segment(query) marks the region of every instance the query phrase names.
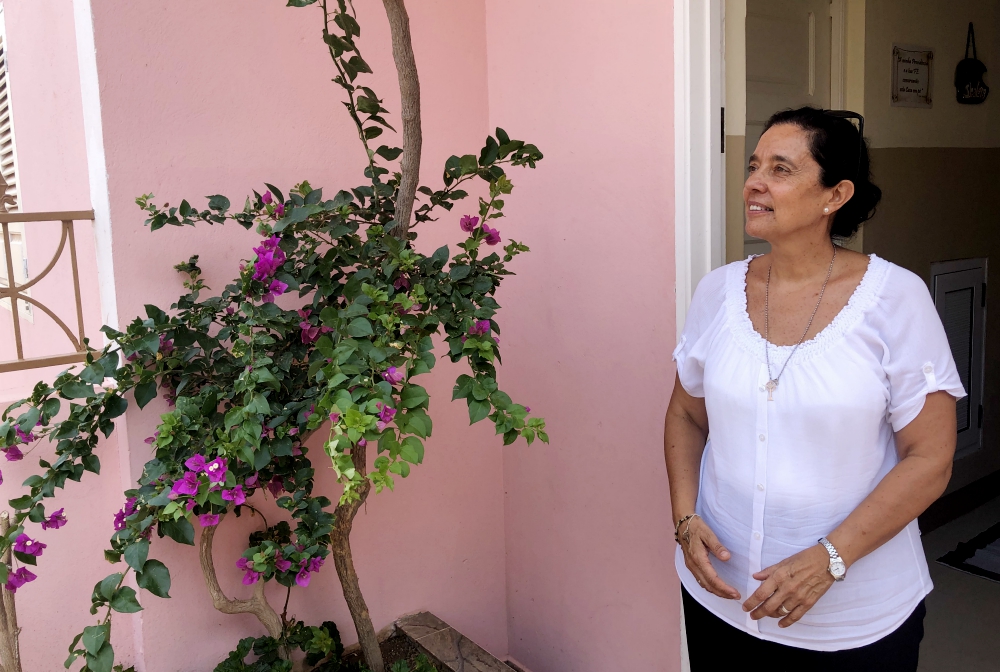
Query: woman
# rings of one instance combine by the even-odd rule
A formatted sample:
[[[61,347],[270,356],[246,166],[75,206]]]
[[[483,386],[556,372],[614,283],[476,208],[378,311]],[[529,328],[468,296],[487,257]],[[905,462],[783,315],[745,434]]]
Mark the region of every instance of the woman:
[[[743,190],[748,233],[771,243],[772,252],[714,270],[699,283],[676,351],[677,379],[665,421],[665,452],[678,548],[675,565],[681,577],[691,671],[735,669],[914,672],[923,631],[923,598],[932,588],[915,518],[943,492],[949,480],[956,441],[956,399],[965,396],[941,322],[921,278],[874,255],[866,256],[835,246],[834,239],[851,237],[873,213],[882,193],[870,179],[868,151],[861,132],[844,117],[861,115],[804,108],[777,113],[770,119],[750,161],[750,174]]]

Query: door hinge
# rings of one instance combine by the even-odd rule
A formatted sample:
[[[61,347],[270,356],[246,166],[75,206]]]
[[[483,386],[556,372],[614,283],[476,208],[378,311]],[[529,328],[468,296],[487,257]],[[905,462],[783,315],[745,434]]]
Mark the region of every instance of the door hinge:
[[[986,301],[987,283],[983,281],[981,288],[981,307],[986,308]]]
[[[721,153],[725,153],[726,136],[725,129],[725,107],[722,107],[720,116],[721,120],[720,124],[721,126]]]
[[[984,414],[984,409],[981,403],[978,408],[978,428],[982,429],[982,425]]]

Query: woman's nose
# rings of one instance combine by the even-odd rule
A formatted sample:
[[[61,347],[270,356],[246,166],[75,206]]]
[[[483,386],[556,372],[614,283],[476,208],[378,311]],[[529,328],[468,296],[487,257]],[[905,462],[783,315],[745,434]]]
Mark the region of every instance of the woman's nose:
[[[745,183],[744,191],[749,192],[756,192],[761,193],[766,191],[766,183],[757,172],[752,172],[748,177]]]

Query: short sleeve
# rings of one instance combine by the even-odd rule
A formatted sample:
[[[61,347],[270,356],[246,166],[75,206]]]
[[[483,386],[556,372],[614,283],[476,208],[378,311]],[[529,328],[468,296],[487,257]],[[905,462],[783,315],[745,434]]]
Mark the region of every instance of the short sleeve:
[[[925,283],[916,275],[893,264],[882,296],[884,313],[879,329],[885,348],[883,363],[889,386],[888,420],[897,433],[918,416],[924,405],[927,394],[943,390],[957,399],[965,397],[966,393],[957,370],[944,328]]]
[[[682,386],[692,397],[705,397],[703,381],[705,362],[709,343],[721,316],[725,298],[727,273],[731,270],[727,265],[711,272],[700,281],[692,298],[683,331],[672,356]]]

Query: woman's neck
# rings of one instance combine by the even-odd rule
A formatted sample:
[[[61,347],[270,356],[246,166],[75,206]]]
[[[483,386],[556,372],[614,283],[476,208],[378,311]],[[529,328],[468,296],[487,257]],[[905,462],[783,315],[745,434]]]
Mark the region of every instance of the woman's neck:
[[[834,245],[829,237],[811,238],[807,240],[788,240],[773,242],[770,257],[772,281],[789,282],[794,283],[812,280],[818,275],[827,273],[834,251]]]

